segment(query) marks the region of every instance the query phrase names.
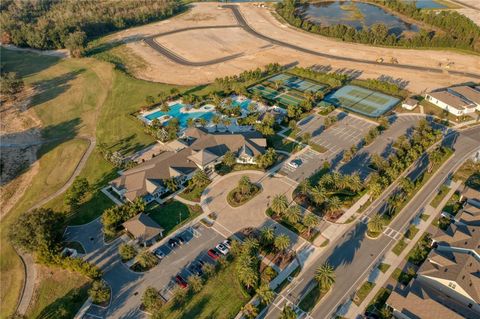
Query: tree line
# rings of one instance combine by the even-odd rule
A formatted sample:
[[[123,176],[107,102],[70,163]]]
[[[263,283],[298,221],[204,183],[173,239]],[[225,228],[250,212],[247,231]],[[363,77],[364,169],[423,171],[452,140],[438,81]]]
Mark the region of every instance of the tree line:
[[[81,54],[87,40],[118,30],[167,18],[181,11],[184,8],[180,0],[161,0],[157,1],[143,0],[86,0],[82,1],[70,0],[45,0],[41,1],[31,0],[20,1],[10,0],[0,2],[0,22],[2,26],[1,43],[10,43],[22,47],[30,47],[40,49],[54,49],[67,48],[71,50],[73,55]]]
[[[367,44],[380,45],[410,47],[436,47],[455,48],[480,52],[480,27],[464,15],[452,10],[435,11],[431,10],[423,10],[416,8],[415,2],[407,2],[396,0],[370,0],[371,2],[418,21],[439,28],[443,32],[436,32],[432,30],[421,29],[411,37],[400,37],[390,33],[388,27],[384,24],[379,23],[357,30],[356,28],[342,24],[338,24],[327,26],[316,24],[302,18],[299,13],[299,9],[303,2],[296,0],[286,0],[277,4],[277,13],[292,25],[310,32],[320,34],[326,36],[338,38],[344,41],[355,42]]]

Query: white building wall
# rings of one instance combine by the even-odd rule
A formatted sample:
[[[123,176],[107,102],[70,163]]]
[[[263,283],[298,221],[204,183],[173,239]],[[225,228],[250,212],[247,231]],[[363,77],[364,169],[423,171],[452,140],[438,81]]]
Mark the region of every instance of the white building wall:
[[[421,275],[418,275],[417,280],[423,282],[440,291],[451,298],[467,306],[472,305],[471,309],[476,311],[480,313],[480,305],[476,303],[474,299],[459,285],[455,282],[443,279]]]
[[[456,116],[460,116],[465,114],[465,112],[452,107],[449,105],[441,101],[436,99],[428,94],[426,94],[426,99],[431,103],[443,109]]]

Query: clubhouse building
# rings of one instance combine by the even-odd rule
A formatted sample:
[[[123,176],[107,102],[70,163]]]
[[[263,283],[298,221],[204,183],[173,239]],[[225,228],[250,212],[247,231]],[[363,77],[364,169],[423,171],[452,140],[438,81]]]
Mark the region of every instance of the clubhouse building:
[[[177,185],[184,185],[194,174],[196,170],[201,169],[208,172],[213,170],[215,165],[221,162],[227,152],[232,152],[238,163],[255,164],[257,156],[265,153],[266,147],[266,139],[257,131],[237,133],[209,133],[205,130],[200,128],[188,128],[180,139],[175,144],[175,149],[163,152],[149,160],[131,169],[124,171],[121,176],[110,182],[111,190],[117,194],[122,200],[132,201],[137,198],[143,198],[147,204],[171,191],[168,186],[172,181]]]
[[[475,87],[465,86],[459,86],[455,87],[451,87],[443,90],[431,92],[426,94],[425,99],[429,102],[443,109],[456,116],[461,116],[474,113],[476,110],[480,111],[480,90]]]

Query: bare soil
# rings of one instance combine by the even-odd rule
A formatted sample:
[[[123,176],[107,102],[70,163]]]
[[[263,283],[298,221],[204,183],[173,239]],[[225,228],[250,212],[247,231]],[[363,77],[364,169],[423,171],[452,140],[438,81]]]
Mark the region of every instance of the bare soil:
[[[41,138],[39,129],[40,123],[33,110],[27,109],[34,91],[32,88],[27,88],[13,100],[7,101],[0,106],[0,136],[2,147],[0,150],[0,160],[1,164],[0,177],[0,219],[4,216],[22,196],[32,179],[38,171],[38,167],[36,154],[41,142]]]
[[[137,70],[135,75],[140,78],[152,81],[183,85],[195,85],[211,82],[218,77],[228,76],[274,62],[285,64],[293,63],[303,66],[320,65],[331,71],[358,72],[361,78],[382,78],[407,84],[406,88],[416,93],[471,80],[467,77],[449,74],[448,70],[458,70],[476,73],[480,68],[480,59],[476,56],[451,51],[402,49],[374,47],[359,44],[347,43],[305,32],[279,22],[268,8],[261,8],[249,3],[239,4],[243,15],[249,24],[257,31],[270,37],[318,51],[338,56],[375,61],[379,58],[389,61],[394,57],[401,64],[428,67],[445,68],[442,75],[420,71],[394,68],[380,64],[374,66],[366,64],[319,57],[270,44],[251,35],[239,28],[192,30],[159,37],[155,39],[170,50],[188,60],[197,62],[242,53],[240,57],[218,64],[201,67],[192,67],[180,65],[169,60],[141,41],[142,37],[182,28],[205,26],[232,25],[237,23],[229,9],[223,9],[219,3],[195,3],[189,11],[174,18],[145,26],[130,29],[111,35],[109,39],[125,41],[132,55],[147,62],[146,68]],[[444,66],[453,61],[448,69]]]

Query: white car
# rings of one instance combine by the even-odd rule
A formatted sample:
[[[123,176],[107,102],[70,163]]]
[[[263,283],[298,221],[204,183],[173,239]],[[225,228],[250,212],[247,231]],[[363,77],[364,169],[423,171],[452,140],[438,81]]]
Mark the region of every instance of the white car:
[[[229,253],[229,249],[222,243],[218,244],[215,248],[224,255],[227,255]]]
[[[299,158],[297,158],[293,160],[288,163],[290,167],[297,168],[302,164],[302,160]]]
[[[231,241],[228,239],[225,240],[221,243],[229,249],[231,248]]]

